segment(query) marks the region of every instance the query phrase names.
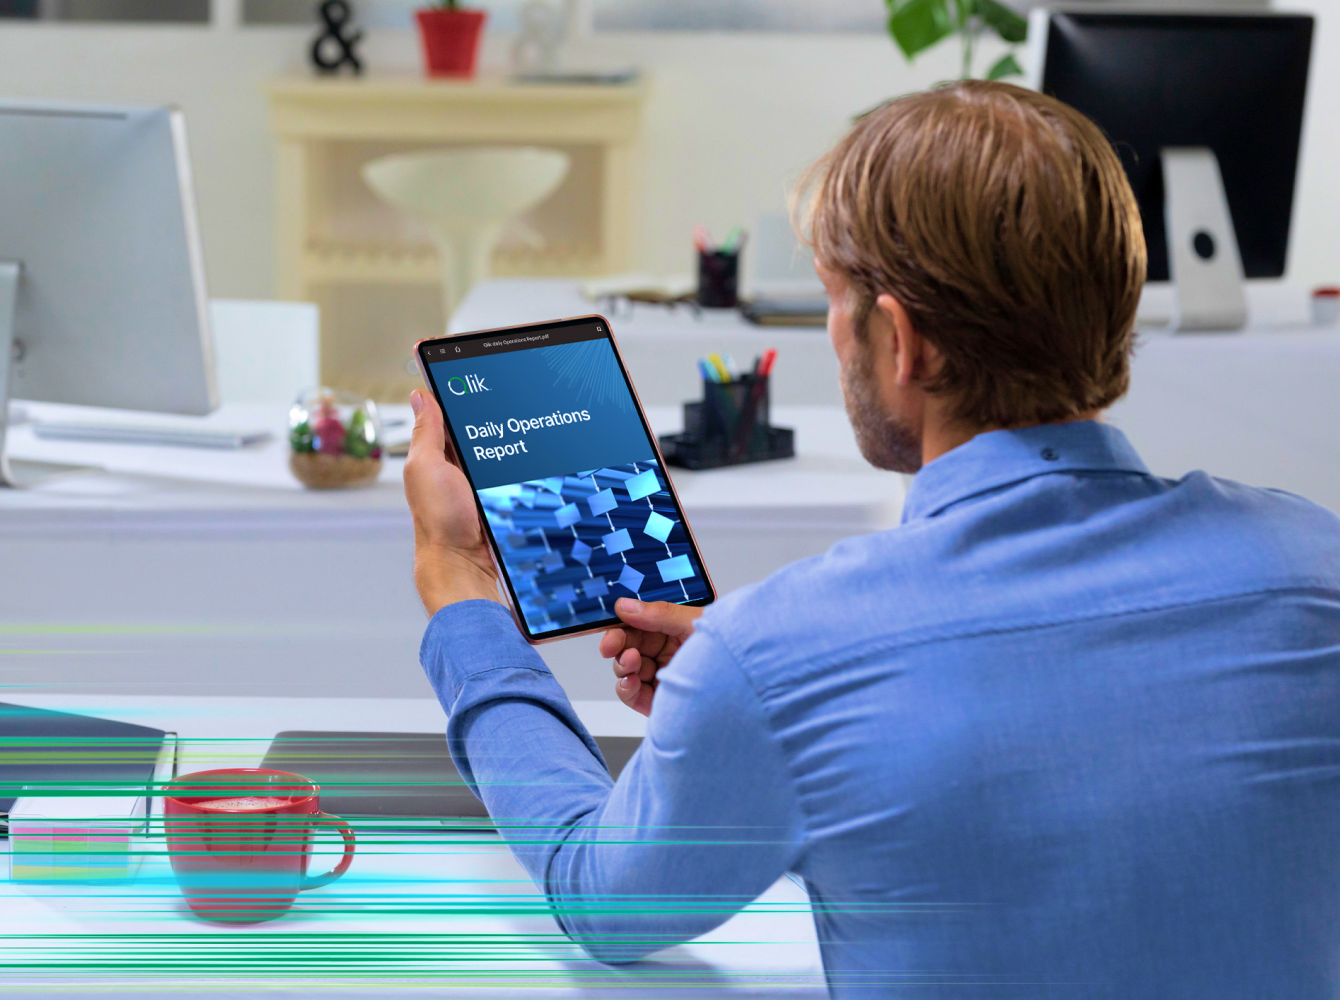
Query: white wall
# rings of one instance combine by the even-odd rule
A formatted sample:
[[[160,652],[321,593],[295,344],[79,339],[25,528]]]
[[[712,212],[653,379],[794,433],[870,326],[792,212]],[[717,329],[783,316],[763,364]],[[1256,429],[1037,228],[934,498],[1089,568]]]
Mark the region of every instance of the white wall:
[[[690,261],[688,229],[699,221],[721,235],[735,223],[749,224],[759,212],[782,209],[785,186],[840,133],[852,115],[891,95],[923,87],[955,73],[955,52],[947,45],[909,68],[885,37],[874,36],[628,34],[595,36],[574,46],[573,61],[640,66],[652,80],[644,146],[647,195],[639,244],[643,266],[660,271],[687,271]],[[191,130],[212,291],[224,297],[262,297],[273,293],[272,158],[262,86],[269,78],[301,70],[311,30],[287,28],[83,26],[0,24],[0,95],[178,103],[186,109]],[[1307,285],[1340,279],[1340,117],[1333,106],[1340,93],[1340,0],[1318,0],[1319,23],[1290,275]],[[417,71],[416,39],[408,31],[370,31],[365,56],[374,71]],[[500,68],[506,61],[507,38],[489,39],[484,64]]]

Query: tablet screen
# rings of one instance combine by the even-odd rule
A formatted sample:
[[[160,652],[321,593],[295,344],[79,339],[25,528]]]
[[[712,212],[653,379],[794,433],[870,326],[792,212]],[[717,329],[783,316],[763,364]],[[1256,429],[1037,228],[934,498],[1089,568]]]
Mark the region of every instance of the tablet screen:
[[[432,389],[445,411],[449,432],[478,500],[510,595],[529,639],[546,639],[615,623],[614,601],[621,596],[705,606],[714,596],[680,508],[603,317],[587,318],[425,342],[419,346]]]

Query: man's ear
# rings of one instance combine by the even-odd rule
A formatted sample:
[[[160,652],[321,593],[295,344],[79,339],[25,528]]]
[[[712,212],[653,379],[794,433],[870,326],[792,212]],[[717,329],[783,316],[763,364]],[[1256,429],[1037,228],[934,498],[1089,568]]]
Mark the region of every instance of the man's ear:
[[[927,380],[938,357],[938,352],[917,330],[903,305],[892,294],[882,293],[876,298],[875,308],[882,318],[890,350],[889,357],[898,386],[908,386]]]

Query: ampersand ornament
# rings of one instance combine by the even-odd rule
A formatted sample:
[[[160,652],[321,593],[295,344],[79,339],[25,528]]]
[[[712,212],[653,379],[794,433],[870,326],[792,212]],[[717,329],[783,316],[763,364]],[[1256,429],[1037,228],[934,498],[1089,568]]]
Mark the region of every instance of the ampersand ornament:
[[[313,41],[310,54],[311,60],[317,71],[323,74],[336,74],[348,65],[355,75],[362,73],[363,67],[355,48],[364,36],[361,30],[346,35],[345,30],[350,24],[353,14],[349,0],[325,0],[319,6],[319,15],[326,28]]]

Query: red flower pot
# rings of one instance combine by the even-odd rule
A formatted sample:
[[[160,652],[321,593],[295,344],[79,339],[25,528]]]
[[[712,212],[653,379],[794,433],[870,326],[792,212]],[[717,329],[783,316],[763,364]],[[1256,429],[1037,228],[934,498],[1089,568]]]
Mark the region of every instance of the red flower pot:
[[[474,10],[432,8],[416,10],[416,15],[423,47],[428,75],[435,77],[472,77],[475,72],[480,40],[487,15],[486,11]]]

